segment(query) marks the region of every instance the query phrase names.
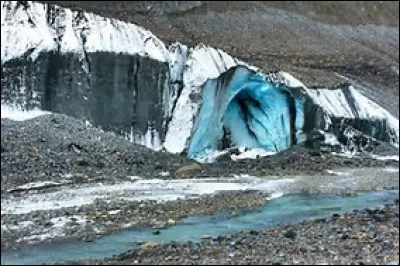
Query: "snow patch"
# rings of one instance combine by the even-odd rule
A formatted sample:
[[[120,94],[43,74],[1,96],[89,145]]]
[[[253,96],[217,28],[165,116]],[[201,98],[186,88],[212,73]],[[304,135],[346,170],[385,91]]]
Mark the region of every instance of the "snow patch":
[[[324,135],[324,143],[331,146],[341,145],[341,144],[338,140],[336,136],[333,134],[328,132],[320,131],[320,133]]]
[[[128,177],[131,181],[135,181],[143,179],[139,176],[128,176]]]
[[[37,108],[27,111],[14,107],[5,104],[1,104],[1,118],[7,118],[16,121],[22,121],[32,119],[36,117],[41,116],[47,114],[51,114],[51,112],[41,110]]]
[[[107,213],[110,215],[115,215],[119,213],[120,212],[122,211],[120,210],[112,210]]]
[[[333,152],[330,154],[337,156],[348,158],[354,158],[356,156],[356,152],[347,151],[346,149],[346,151],[338,153],[339,152]]]
[[[23,214],[38,210],[45,210],[58,209],[66,207],[80,206],[93,203],[97,199],[107,200],[116,199],[131,201],[151,200],[162,201],[175,200],[179,198],[192,197],[216,193],[222,191],[254,190],[259,190],[267,192],[276,192],[287,183],[295,182],[291,179],[273,180],[266,180],[249,176],[245,176],[237,178],[212,178],[181,180],[165,180],[161,179],[143,180],[137,180],[134,182],[125,182],[110,185],[106,184],[94,184],[77,188],[65,188],[60,191],[36,194],[27,195],[22,198],[14,198],[11,200],[2,199],[1,204],[1,214]]]
[[[381,155],[371,154],[370,157],[376,160],[380,160],[385,161],[390,160],[395,161],[399,161],[399,155]],[[335,153],[337,152],[332,152],[332,155],[334,155],[348,158],[352,158],[359,157],[359,156],[357,153],[353,152],[345,151],[347,152]]]
[[[383,156],[375,155],[371,155],[371,157],[377,160],[381,160],[383,161],[390,160],[397,161],[398,163],[399,159],[399,155],[389,155]]]
[[[262,178],[257,178],[251,177],[252,181],[250,182],[249,189],[262,191],[270,194],[277,193],[285,193],[287,189],[287,187],[297,182],[297,178],[285,178],[274,180],[266,180]]]
[[[18,226],[22,227],[26,227],[33,226],[34,224],[34,222],[32,221],[20,221],[19,223],[18,221]]]
[[[284,193],[278,192],[274,192],[276,193],[271,193],[271,195],[267,197],[267,200],[271,200],[282,197],[283,195],[284,197]]]
[[[351,173],[339,171],[330,170],[326,170],[327,173],[332,174],[339,176],[349,176],[350,174]]]
[[[242,152],[238,155],[233,154],[231,155],[231,159],[235,161],[237,160],[246,159],[257,159],[261,157],[269,156],[274,155],[277,153],[275,152],[267,151],[263,149],[259,148],[253,148],[255,149],[250,149],[246,151],[245,152],[242,148]]]
[[[170,176],[170,172],[168,171],[163,171],[158,174],[162,177],[166,177]]]
[[[399,172],[399,168],[386,168],[383,170],[390,173],[394,173]]]
[[[56,217],[54,219],[53,217],[50,221],[53,225],[51,226],[55,229],[56,228],[61,228],[65,226],[68,221],[69,223],[70,219],[66,217]]]
[[[27,190],[38,189],[51,186],[56,186],[68,183],[64,181],[63,182],[45,181],[41,181],[43,182],[35,182],[27,183],[23,185],[7,190],[7,192],[10,192],[18,190],[20,191],[23,190]]]
[[[219,157],[228,153],[230,151],[228,150],[221,150],[223,151],[215,150],[210,150],[206,149],[202,154],[200,154],[194,158],[194,160],[200,163],[213,163]]]

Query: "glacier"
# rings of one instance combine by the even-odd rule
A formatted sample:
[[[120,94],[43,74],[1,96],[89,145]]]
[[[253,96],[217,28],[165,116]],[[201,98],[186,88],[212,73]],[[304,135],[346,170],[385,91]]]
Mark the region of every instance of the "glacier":
[[[245,67],[241,66],[231,68],[217,79],[207,81],[203,89],[203,102],[195,124],[188,151],[189,156],[195,156],[204,151],[211,150],[224,149],[234,146],[250,148],[261,148],[267,151],[277,152],[288,148],[296,143],[295,135],[300,134],[303,119],[302,100],[297,98],[284,86],[268,81],[267,77],[259,73],[252,71]]]
[[[212,162],[214,158],[235,149],[252,157],[271,155],[299,144],[330,148],[336,152],[344,152],[365,150],[376,142],[386,142],[398,148],[399,138],[399,120],[386,110],[358,91],[349,83],[344,83],[332,88],[310,89],[287,72],[266,73],[216,48],[201,43],[193,48],[180,43],[167,45],[150,32],[136,25],[86,12],[74,11],[51,4],[44,4],[28,1],[1,1],[1,67],[1,105],[24,111],[39,110],[63,113],[84,120],[93,125],[119,133],[132,141],[153,149],[185,154],[189,157],[204,162]],[[238,159],[246,156],[232,155],[231,159]]]
[[[318,142],[318,135],[321,143],[331,146],[339,146],[341,152],[357,152],[366,150],[375,142],[379,141],[386,142],[398,147],[399,137],[399,121],[387,111],[360,93],[350,84],[341,84],[335,88],[310,89],[286,72],[264,74],[259,71],[250,69],[244,66],[236,66],[223,73],[217,78],[208,80],[202,87],[202,103],[194,124],[187,154],[192,158],[203,158],[215,150],[231,149],[232,147],[245,148],[243,151],[261,149],[259,153],[268,152],[272,154],[287,149],[294,145],[309,142]]]

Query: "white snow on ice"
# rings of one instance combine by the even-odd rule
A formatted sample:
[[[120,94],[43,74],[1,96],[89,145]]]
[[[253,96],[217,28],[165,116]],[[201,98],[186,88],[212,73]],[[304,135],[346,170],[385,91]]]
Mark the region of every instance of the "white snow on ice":
[[[58,49],[63,53],[72,52],[81,55],[83,60],[85,52],[111,52],[147,56],[161,62],[167,62],[170,68],[170,82],[182,81],[184,87],[178,100],[176,93],[167,91],[164,97],[164,105],[168,106],[166,114],[172,117],[167,130],[164,143],[160,138],[159,133],[150,128],[145,134],[139,136],[131,134],[131,140],[137,143],[156,150],[164,148],[168,151],[174,153],[179,153],[184,150],[191,135],[195,117],[201,105],[201,98],[202,85],[209,79],[217,78],[221,74],[234,66],[243,65],[258,72],[258,67],[251,66],[233,57],[221,50],[202,44],[189,49],[184,45],[177,43],[167,46],[148,30],[134,24],[104,17],[87,12],[81,13],[57,6],[54,7],[58,12],[55,23],[50,25],[46,18],[48,11],[48,5],[28,1],[28,9],[16,8],[17,1],[1,1],[1,60],[2,64],[14,58],[20,57],[29,51],[31,60],[35,60],[41,51],[53,51]],[[399,142],[399,121],[387,111],[351,87],[349,89],[350,94],[355,100],[356,111],[351,109],[344,94],[341,90],[331,90],[327,89],[313,90],[307,89],[305,85],[288,73],[282,71],[278,73],[289,87],[302,87],[310,96],[316,104],[320,105],[325,112],[326,121],[328,126],[331,116],[351,118],[386,119],[393,132],[392,144],[397,147]],[[1,117],[16,120],[24,120],[48,113],[37,109],[29,111],[23,111],[7,106],[1,106]],[[257,157],[252,151],[238,156],[233,156],[232,159],[251,158]],[[219,153],[210,154],[211,157],[203,158],[203,162],[211,162]],[[176,99],[176,105],[173,115],[171,106]],[[337,143],[332,137],[327,140]]]
[[[243,151],[238,155],[232,154],[231,157],[233,161],[244,159],[257,159],[261,157],[269,156],[274,155],[277,153],[275,152],[267,151],[263,149],[259,148],[256,148],[245,151]]]
[[[337,145],[341,145],[341,144],[338,140],[337,138],[333,133],[325,132],[321,130],[320,133],[324,135],[325,138],[324,141],[325,144],[333,146]]]
[[[290,74],[286,72],[282,71],[280,71],[279,74],[283,79],[285,82],[286,86],[291,87],[299,87],[306,88],[306,86],[301,82],[297,79],[295,78]]]
[[[28,1],[29,8],[26,11],[22,8],[16,8],[18,1],[1,1],[1,60],[2,64],[14,58],[20,57],[28,51],[32,49],[31,59],[35,60],[40,52],[59,50],[65,53],[70,52],[78,53],[83,56],[83,51],[90,52],[111,52],[145,56],[164,62],[169,61],[169,55],[164,43],[155,36],[149,31],[141,27],[134,24],[104,17],[87,12],[83,13],[84,19],[78,19],[78,11],[73,11],[69,9],[56,6],[55,7],[59,12],[55,25],[48,24],[46,15],[48,11],[48,5]],[[83,35],[86,40],[84,44],[82,40]],[[59,38],[62,41],[55,41]]]
[[[384,120],[386,120],[389,128],[393,131],[393,135],[392,144],[396,146],[399,142],[399,120],[392,115],[385,109],[363,95],[351,86],[348,89],[351,96],[354,100],[356,110],[354,112],[350,107],[346,98],[346,97],[342,91],[338,89],[334,90],[328,89],[323,89],[315,90],[305,89],[310,96],[312,97],[313,101],[325,110],[327,114],[332,117],[353,118]]]
[[[193,95],[201,95],[201,86],[209,79],[216,78],[231,67],[236,65],[237,63],[234,58],[220,50],[202,44],[190,49],[183,72],[183,79],[184,87],[176,104],[175,110],[167,132],[164,144],[165,149],[172,153],[177,153],[181,152],[185,149],[187,140],[190,137],[195,117],[201,105],[201,102],[193,102],[190,96]]]
[[[196,156],[196,158],[194,158],[194,160],[200,163],[213,163],[219,157],[228,153],[230,151],[228,150],[221,150],[223,151],[215,150],[206,150],[200,155]]]
[[[110,215],[115,215],[119,213],[120,212],[122,211],[120,210],[112,210],[107,213]]]
[[[193,101],[191,96],[197,95],[201,97],[202,86],[207,80],[216,78],[230,68],[239,65],[246,66],[255,71],[259,68],[249,65],[244,62],[232,57],[224,51],[202,44],[200,44],[189,50],[183,70],[183,81],[184,87],[176,104],[175,110],[168,128],[164,144],[165,149],[172,153],[180,153],[185,149],[187,141],[190,137],[195,117],[201,105],[201,101],[197,102]]]
[[[30,7],[26,12],[21,8],[15,9],[18,1],[1,1],[1,64],[11,59],[19,57],[25,54],[28,50],[32,50],[30,57],[34,60],[41,51],[51,51],[57,49],[57,45],[53,38],[55,37],[53,32],[47,24],[46,17],[46,13],[47,9],[45,5],[37,3],[30,2]],[[8,6],[11,6],[11,10],[8,12]]]
[[[146,147],[152,149],[156,151],[160,151],[163,147],[160,139],[159,134],[156,130],[151,128],[151,127],[148,128],[145,134],[137,134],[133,133],[133,127],[131,127],[131,131],[130,140],[131,141],[135,143]]]

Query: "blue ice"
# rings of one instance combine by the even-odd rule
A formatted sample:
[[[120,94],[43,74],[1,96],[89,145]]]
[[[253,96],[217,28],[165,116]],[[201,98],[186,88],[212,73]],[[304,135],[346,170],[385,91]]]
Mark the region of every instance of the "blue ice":
[[[206,151],[219,149],[225,131],[230,133],[230,145],[239,147],[258,148],[276,152],[289,148],[302,134],[302,129],[304,121],[303,104],[301,97],[294,97],[290,88],[270,82],[263,74],[250,70],[245,67],[239,66],[229,70],[216,79],[208,80],[203,86],[203,103],[197,116],[188,149],[189,157],[194,158]]]

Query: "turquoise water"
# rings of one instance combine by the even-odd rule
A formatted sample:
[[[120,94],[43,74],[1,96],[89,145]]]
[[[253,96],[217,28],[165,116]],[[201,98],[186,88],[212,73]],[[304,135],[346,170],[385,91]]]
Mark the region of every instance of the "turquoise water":
[[[219,236],[245,230],[270,227],[282,223],[295,222],[310,219],[325,217],[335,213],[347,212],[352,210],[378,206],[387,203],[392,203],[398,193],[397,189],[362,193],[355,197],[342,197],[334,195],[292,195],[272,200],[266,205],[255,209],[242,211],[239,216],[232,217],[226,212],[221,212],[215,215],[196,216],[182,220],[175,226],[162,230],[160,235],[153,235],[150,228],[124,230],[112,235],[105,236],[92,242],[68,241],[45,244],[14,250],[1,251],[1,264],[33,264],[52,263],[71,260],[98,259],[115,255],[136,247],[136,242],[141,240],[158,242],[175,241],[199,241],[203,235]]]

